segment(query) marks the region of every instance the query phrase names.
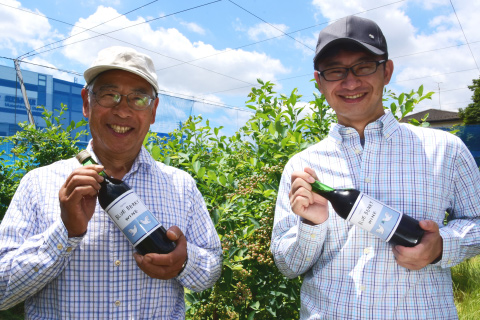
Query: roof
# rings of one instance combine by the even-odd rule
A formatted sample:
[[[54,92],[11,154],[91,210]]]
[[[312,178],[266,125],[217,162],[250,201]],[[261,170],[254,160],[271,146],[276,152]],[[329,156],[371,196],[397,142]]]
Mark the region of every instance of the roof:
[[[425,120],[432,123],[439,122],[444,122],[459,121],[460,119],[458,112],[446,111],[444,111],[436,109],[429,109],[427,110],[412,114],[404,117],[401,121],[402,122],[407,122],[411,119],[413,118],[419,121],[424,118],[427,113],[429,114],[428,118]]]

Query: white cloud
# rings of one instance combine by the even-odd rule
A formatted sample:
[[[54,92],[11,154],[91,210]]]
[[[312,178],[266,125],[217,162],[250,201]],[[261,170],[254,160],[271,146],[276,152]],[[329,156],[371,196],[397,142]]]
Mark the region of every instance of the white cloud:
[[[23,8],[20,2],[11,0],[6,0],[1,2],[7,6],[1,6],[0,16],[0,47],[10,49],[10,53],[16,57],[24,53],[40,47],[59,38],[57,31],[53,30],[46,17],[37,10],[32,10]]]
[[[288,29],[287,25],[281,24],[274,24],[260,23],[248,29],[248,34],[250,39],[256,41],[260,40],[261,39],[277,37],[283,35]]]
[[[204,42],[192,42],[176,28],[163,28],[153,29],[142,17],[132,21],[123,16],[95,29],[96,33],[89,31],[67,40],[65,44],[75,43],[65,47],[63,51],[66,57],[87,66],[93,61],[98,51],[112,45],[120,45],[131,46],[150,55],[154,61],[158,75],[160,88],[169,91],[196,95],[210,93],[243,86],[256,84],[256,78],[275,80],[277,76],[289,72],[278,59],[273,59],[264,53],[252,52],[236,49],[232,50],[227,48],[225,53]],[[79,33],[84,28],[90,27],[117,16],[118,12],[114,9],[100,6],[95,13],[84,19],[80,19],[72,30],[71,34]],[[107,33],[107,36],[98,36],[98,33]],[[246,88],[242,94],[248,92],[250,88]],[[110,32],[117,29],[123,29],[117,32]],[[201,59],[207,56],[211,58]]]
[[[202,27],[195,23],[191,22],[189,23],[185,22],[181,22],[181,24],[185,26],[189,30],[195,33],[202,34],[200,35],[205,35],[205,31]]]
[[[360,16],[374,20],[382,29],[387,39],[389,50],[389,54],[395,65],[394,77],[390,86],[395,92],[415,90],[423,83],[426,91],[438,91],[438,82],[442,82],[440,88],[442,110],[454,110],[467,105],[452,103],[469,100],[471,93],[466,87],[472,83],[472,78],[478,78],[478,70],[471,70],[477,68],[471,52],[480,65],[480,44],[471,43],[471,50],[465,45],[465,36],[469,42],[480,41],[480,20],[478,14],[480,7],[480,1],[459,1],[455,3],[455,9],[464,31],[464,35],[460,27],[456,15],[450,10],[439,10],[443,13],[429,19],[426,23],[430,29],[423,28],[421,32],[407,14],[407,10],[430,10],[435,7],[451,4],[434,0],[423,2],[413,0],[399,3],[373,10],[368,11]],[[332,0],[313,0],[312,3],[318,10],[317,16],[323,16],[328,20],[332,20],[380,6],[377,0],[351,0],[344,2],[340,2]],[[430,101],[426,101],[414,111],[421,111],[428,108],[439,108],[438,94]],[[461,70],[470,70],[463,72],[455,72]]]

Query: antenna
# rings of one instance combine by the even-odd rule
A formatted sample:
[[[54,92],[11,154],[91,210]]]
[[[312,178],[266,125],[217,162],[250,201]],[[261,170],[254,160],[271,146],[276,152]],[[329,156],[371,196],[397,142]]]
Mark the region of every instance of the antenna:
[[[439,100],[438,98],[439,102],[439,110],[441,110],[441,101],[440,97],[441,98],[440,94],[441,90],[440,87],[440,83],[444,83],[442,82],[436,82],[438,87],[438,96]]]

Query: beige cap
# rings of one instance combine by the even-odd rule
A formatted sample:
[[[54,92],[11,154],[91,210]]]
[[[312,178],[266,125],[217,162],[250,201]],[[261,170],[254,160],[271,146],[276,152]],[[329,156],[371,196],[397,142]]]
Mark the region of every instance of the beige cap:
[[[84,72],[84,77],[87,85],[101,73],[109,70],[116,69],[124,70],[135,74],[141,77],[150,83],[158,93],[158,88],[157,77],[152,59],[148,56],[133,49],[128,47],[114,46],[103,49],[99,52],[97,57],[93,64]]]

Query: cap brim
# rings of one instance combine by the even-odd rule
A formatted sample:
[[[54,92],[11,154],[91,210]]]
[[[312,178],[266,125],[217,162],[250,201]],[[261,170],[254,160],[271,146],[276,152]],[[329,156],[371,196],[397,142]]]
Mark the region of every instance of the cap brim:
[[[325,51],[332,47],[340,44],[344,44],[353,43],[359,45],[364,48],[368,51],[376,55],[383,55],[387,53],[369,44],[350,38],[340,38],[331,41],[328,43],[317,53],[316,54],[314,58],[314,61],[315,65],[317,61],[325,52]]]
[[[99,65],[90,68],[84,71],[84,78],[86,82],[87,86],[92,81],[100,74],[106,71],[113,70],[121,70],[129,72],[137,75],[141,77],[151,84],[154,88],[157,93],[159,91],[158,86],[158,85],[143,73],[137,71],[133,69],[121,67],[122,66],[103,65]]]

